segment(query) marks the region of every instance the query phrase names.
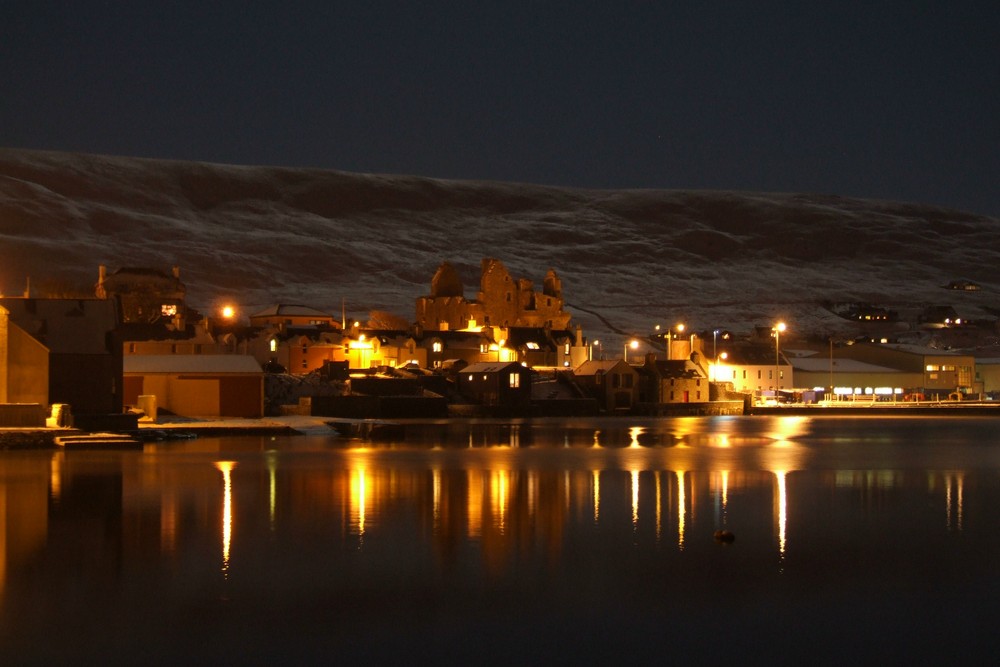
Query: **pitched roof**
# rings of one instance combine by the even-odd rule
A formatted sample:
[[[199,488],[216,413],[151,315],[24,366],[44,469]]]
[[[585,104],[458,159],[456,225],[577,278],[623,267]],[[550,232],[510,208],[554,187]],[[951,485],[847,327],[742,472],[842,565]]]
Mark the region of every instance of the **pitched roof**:
[[[276,304],[250,316],[251,318],[284,316],[293,317],[313,317],[332,318],[332,315],[311,307],[297,304]]]
[[[225,373],[238,374],[261,374],[262,370],[258,362],[251,356],[234,354],[228,355],[208,355],[193,354],[189,355],[126,355],[123,360],[123,369],[125,373],[160,373],[215,374]]]
[[[514,367],[518,369],[528,370],[523,366],[516,362],[479,362],[470,364],[462,369],[462,373],[499,373]]]
[[[636,372],[634,368],[618,358],[611,360],[591,360],[583,362],[580,366],[573,370],[574,375],[581,376],[589,376],[597,374],[599,372],[607,373],[616,367],[622,366],[622,370]]]

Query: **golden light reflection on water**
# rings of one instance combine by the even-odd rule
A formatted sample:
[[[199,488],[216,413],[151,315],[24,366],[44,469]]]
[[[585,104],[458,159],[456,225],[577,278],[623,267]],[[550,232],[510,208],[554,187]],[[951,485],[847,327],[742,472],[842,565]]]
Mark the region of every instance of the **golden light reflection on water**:
[[[946,509],[946,524],[948,529],[961,531],[963,527],[964,481],[964,473],[945,473],[945,483],[946,493],[945,497]]]
[[[511,476],[509,470],[497,470],[490,473],[490,495],[492,503],[491,507],[494,524],[498,531],[502,534],[507,530],[507,515],[509,507],[509,501],[511,482]]]
[[[777,529],[779,561],[783,562],[786,554],[787,505],[786,471],[781,470],[772,471],[775,477],[775,485],[776,493],[774,511],[775,515],[774,517]]]
[[[50,471],[50,495],[54,502],[58,502],[61,494],[62,482],[62,467],[64,456],[64,452],[58,452],[52,455]]]
[[[272,531],[275,529],[276,505],[277,487],[276,473],[277,469],[276,451],[271,450],[266,453],[266,461],[268,473],[269,486],[268,491],[268,504],[269,524]]]
[[[637,530],[638,526],[639,498],[639,470],[632,470],[630,474],[631,476],[631,495],[632,523],[633,531]]]
[[[350,492],[350,517],[353,533],[363,538],[365,534],[369,493],[367,473],[366,468],[351,469]]]
[[[482,537],[483,525],[483,501],[485,490],[485,480],[482,471],[478,469],[469,469],[467,473],[468,490],[467,495],[467,509],[469,538],[476,539]]]
[[[593,522],[598,524],[600,516],[600,471],[595,469],[592,473],[592,493],[593,515]]]
[[[349,554],[353,563],[378,561],[388,545],[411,545],[417,561],[430,562],[441,571],[468,557],[483,572],[506,574],[529,559],[545,558],[544,567],[565,565],[581,547],[598,546],[617,556],[615,539],[628,540],[628,549],[656,548],[657,556],[685,554],[669,564],[692,562],[717,548],[711,534],[722,527],[738,536],[730,555],[753,552],[770,568],[791,574],[815,561],[816,551],[840,540],[886,539],[866,528],[892,519],[936,549],[956,544],[955,537],[982,539],[989,509],[998,495],[992,454],[977,443],[962,448],[967,459],[956,457],[954,443],[925,455],[928,446],[906,448],[912,440],[872,453],[879,443],[863,442],[848,459],[844,444],[804,438],[804,419],[723,421],[683,421],[675,433],[672,419],[643,430],[631,421],[600,430],[585,426],[567,439],[562,432],[548,440],[522,426],[517,440],[502,430],[489,437],[490,447],[466,451],[464,431],[450,445],[350,448],[333,446],[297,451],[239,450],[239,475],[223,443],[205,438],[200,449],[118,454],[9,453],[0,459],[0,603],[6,613],[25,576],[78,544],[132,566],[139,559],[169,567],[188,567],[199,552],[210,576],[219,579],[219,541],[221,532],[221,570],[228,587],[248,575],[246,564],[260,543],[308,538],[315,553],[341,554],[363,537],[364,553]],[[828,511],[838,517],[823,535]],[[947,460],[948,469],[925,467]]]
[[[231,461],[217,461],[214,466],[223,474],[223,501],[222,524],[222,571],[224,576],[228,578],[230,563],[230,555],[232,535],[232,484],[231,473],[237,463]]]
[[[685,532],[686,502],[685,481],[685,471],[675,471],[677,483],[678,491],[677,510],[678,550],[682,552],[684,548]]]

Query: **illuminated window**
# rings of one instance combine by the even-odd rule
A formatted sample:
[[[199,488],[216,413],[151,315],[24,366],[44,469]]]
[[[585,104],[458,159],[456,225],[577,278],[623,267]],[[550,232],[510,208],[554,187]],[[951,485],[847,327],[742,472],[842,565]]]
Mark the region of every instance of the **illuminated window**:
[[[519,388],[520,384],[520,375],[516,373],[509,373],[509,386],[512,388]]]
[[[940,366],[935,364],[928,364],[926,367],[926,371],[931,372],[940,370]]]
[[[474,377],[471,373],[468,377],[468,379],[470,382],[473,381]]]
[[[533,342],[529,342],[525,344],[527,348],[533,350],[537,350],[539,349],[539,345],[537,343]]]
[[[434,342],[432,345],[432,351],[436,353],[440,353],[442,350],[442,343],[440,342]]]
[[[950,372],[954,372],[955,370],[955,366],[953,365],[943,365],[941,368],[942,371]]]
[[[277,340],[275,339],[271,339],[269,344],[269,348],[272,353],[277,351]]]
[[[485,354],[487,353],[489,348],[487,344],[483,343],[480,347],[481,353]]]
[[[172,317],[177,315],[177,306],[175,305],[163,304],[161,307],[161,315],[165,317]]]

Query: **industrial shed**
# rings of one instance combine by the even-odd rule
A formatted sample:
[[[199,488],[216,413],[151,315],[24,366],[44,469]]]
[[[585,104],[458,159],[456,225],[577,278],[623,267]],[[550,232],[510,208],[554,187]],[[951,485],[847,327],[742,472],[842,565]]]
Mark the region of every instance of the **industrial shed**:
[[[124,359],[124,397],[126,405],[137,405],[141,395],[155,395],[157,408],[179,415],[195,417],[227,417],[258,418],[263,416],[264,381],[262,369],[255,359],[246,355],[126,355]]]

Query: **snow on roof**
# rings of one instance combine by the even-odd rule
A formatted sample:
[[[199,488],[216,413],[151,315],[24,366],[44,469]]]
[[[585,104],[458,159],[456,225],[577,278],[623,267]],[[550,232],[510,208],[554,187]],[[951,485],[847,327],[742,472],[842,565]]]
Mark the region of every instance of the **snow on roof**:
[[[519,368],[523,368],[518,362],[478,362],[469,365],[462,369],[462,373],[485,373],[500,372],[513,366]]]
[[[317,317],[330,318],[332,316],[322,311],[308,306],[293,304],[276,304],[250,316],[251,318],[260,317],[288,316],[309,317]]]
[[[903,373],[903,371],[851,359],[837,358],[832,362],[834,371],[842,373],[848,372],[853,373]],[[830,359],[818,357],[797,357],[789,359],[794,370],[809,372],[828,372],[830,368]]]
[[[626,369],[630,369],[634,371],[634,369],[622,360],[617,359],[611,360],[589,360],[584,362],[573,371],[575,375],[593,375],[599,372],[607,372],[620,364]]]
[[[259,374],[263,372],[259,364],[253,357],[246,355],[209,355],[194,354],[190,355],[126,355],[123,360],[123,373],[158,373],[215,374],[223,373],[242,374]]]

